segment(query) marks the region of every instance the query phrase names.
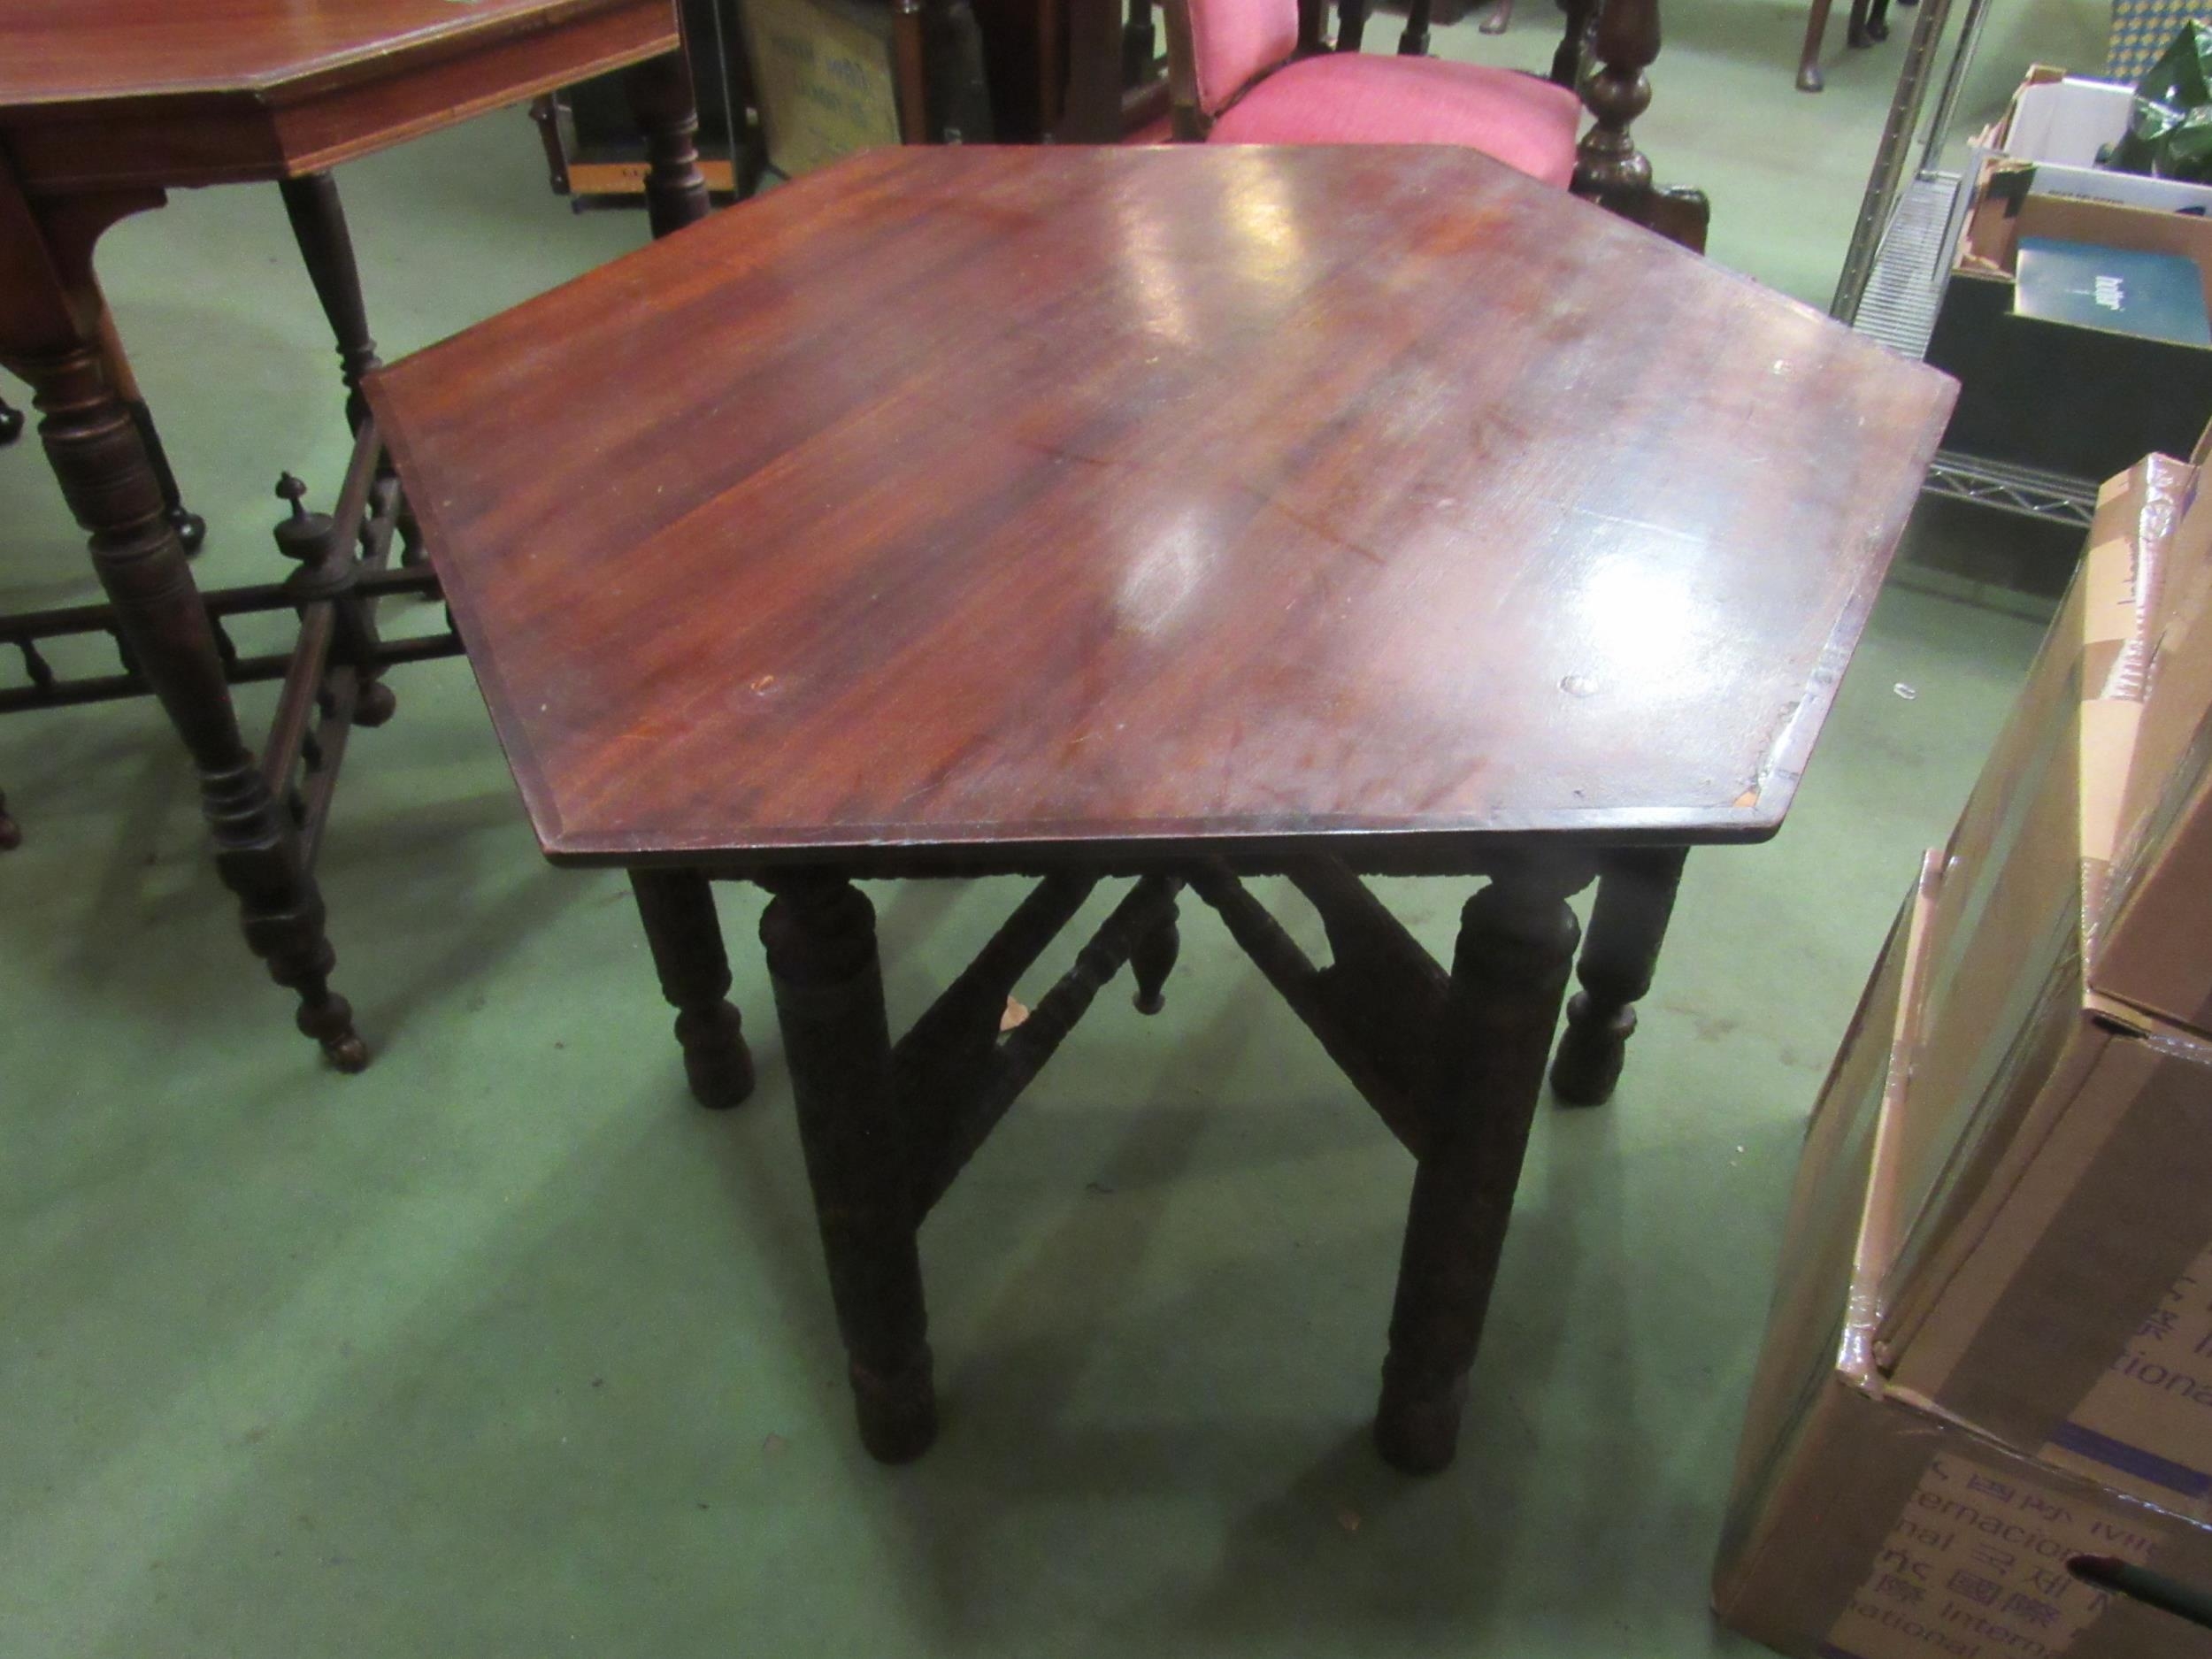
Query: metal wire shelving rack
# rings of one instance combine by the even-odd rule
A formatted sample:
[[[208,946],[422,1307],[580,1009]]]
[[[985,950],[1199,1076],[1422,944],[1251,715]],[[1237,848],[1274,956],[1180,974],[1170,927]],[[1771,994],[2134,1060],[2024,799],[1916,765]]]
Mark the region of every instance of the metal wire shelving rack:
[[[1831,311],[1832,316],[1906,356],[1924,356],[1970,204],[1972,176],[1942,170],[1939,164],[1990,7],[1988,0],[1966,0],[1932,113],[1923,119],[1931,90],[1934,90],[1953,0],[1922,0]],[[2094,509],[2094,482],[2008,465],[1948,449],[1938,453],[1925,487],[1929,493],[2048,521],[2086,526]],[[1918,145],[1918,165],[1908,166]]]

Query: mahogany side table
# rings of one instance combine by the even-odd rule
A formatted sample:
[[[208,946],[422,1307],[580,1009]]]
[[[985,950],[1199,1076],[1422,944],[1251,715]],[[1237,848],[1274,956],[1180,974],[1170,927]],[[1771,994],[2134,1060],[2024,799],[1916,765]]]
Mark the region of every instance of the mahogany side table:
[[[1666,881],[1686,845],[1762,840],[1779,827],[1953,401],[1951,382],[1614,217],[1463,150],[1164,148],[879,151],[795,183],[379,372],[368,383],[544,852],[556,863],[627,867],[697,1098],[733,1106],[753,1083],[710,883],[743,878],[772,895],[761,927],[863,1440],[881,1459],[918,1455],[936,1431],[916,1233],[972,1152],[1122,964],[1151,1009],[1176,957],[1179,894],[1213,910],[1417,1162],[1375,1433],[1385,1457],[1410,1471],[1448,1463],[1578,933],[1567,897],[1593,879]],[[1016,873],[1036,885],[934,1006],[892,1041],[865,880]],[[1452,962],[1435,963],[1359,879],[1382,872],[1474,881]],[[1001,1034],[1006,995],[1103,880],[1128,890],[1025,1022]],[[1325,922],[1332,961],[1317,967],[1243,883],[1286,874]],[[1594,932],[1651,930],[1648,902],[1600,902]]]
[[[376,640],[370,595],[431,588],[427,576],[400,572],[383,588],[360,580],[409,517],[387,476],[359,396],[360,376],[377,363],[331,166],[588,74],[626,67],[650,145],[649,205],[657,234],[704,216],[707,200],[693,141],[696,125],[672,0],[0,0],[0,362],[34,388],[43,446],[89,545],[109,604],[0,619],[0,643],[20,649],[31,683],[0,689],[0,710],[149,693],[159,698],[196,765],[221,876],[240,900],[247,942],[298,1000],[298,1024],[345,1071],[367,1063],[347,1003],[327,983],[334,960],[311,864],[346,730],[388,717],[392,695],[375,678],[384,665],[430,651]],[[337,342],[358,441],[337,515],[296,519],[279,540],[302,564],[290,581],[219,595],[196,591],[126,373],[92,266],[96,240],[119,219],[161,204],[170,188],[276,180]],[[227,613],[298,609],[303,646],[292,656],[239,662],[219,625]],[[121,646],[121,673],[64,683],[36,650],[42,639],[110,632]],[[283,678],[287,688],[265,753],[249,750],[227,690],[233,680]]]

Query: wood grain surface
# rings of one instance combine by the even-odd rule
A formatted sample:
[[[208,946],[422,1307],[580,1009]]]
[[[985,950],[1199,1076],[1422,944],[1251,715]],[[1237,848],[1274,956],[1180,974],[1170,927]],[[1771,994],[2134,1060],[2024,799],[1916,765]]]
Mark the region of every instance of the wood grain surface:
[[[944,848],[1102,856],[1352,836],[1448,847],[1536,831],[1604,841],[1756,840],[1778,826],[1951,407],[1953,385],[1770,292],[1464,150],[1167,148],[1143,150],[914,149],[865,154],[613,264],[381,373],[370,384],[545,851],[561,861],[632,863]]]
[[[44,197],[300,177],[573,81],[675,51],[680,42],[672,0],[0,0],[0,136],[27,190]]]
[[[390,54],[408,54],[548,25],[568,14],[603,10],[603,0],[0,0],[0,106],[135,96],[156,93],[260,88],[347,70]]]

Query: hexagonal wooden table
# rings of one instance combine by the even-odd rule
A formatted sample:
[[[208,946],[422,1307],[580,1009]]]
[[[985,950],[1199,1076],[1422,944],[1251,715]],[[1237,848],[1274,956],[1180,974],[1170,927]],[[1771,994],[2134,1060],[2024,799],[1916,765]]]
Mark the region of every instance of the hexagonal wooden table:
[[[1468,151],[1193,148],[905,150],[861,157],[616,263],[380,373],[370,386],[542,847],[555,862],[628,867],[699,1098],[733,1105],[751,1086],[709,880],[744,877],[773,895],[762,926],[864,1442],[887,1460],[918,1454],[936,1428],[915,1235],[922,1218],[1109,977],[1131,963],[1141,1007],[1156,1007],[1174,955],[1178,890],[1210,904],[1418,1161],[1376,1433],[1390,1461],[1419,1471],[1448,1463],[1578,932],[1568,895],[1603,875],[1566,1069],[1614,1066],[1688,844],[1760,840],[1778,827],[1950,407],[1951,385],[1794,303]],[[1035,875],[1006,926],[905,1037],[889,1039],[864,878]],[[1468,902],[1450,967],[1433,962],[1358,879],[1380,872],[1489,880]],[[1009,991],[1104,879],[1135,882],[1025,1024],[999,1032]],[[1286,873],[1321,913],[1333,960],[1317,968],[1241,883]]]

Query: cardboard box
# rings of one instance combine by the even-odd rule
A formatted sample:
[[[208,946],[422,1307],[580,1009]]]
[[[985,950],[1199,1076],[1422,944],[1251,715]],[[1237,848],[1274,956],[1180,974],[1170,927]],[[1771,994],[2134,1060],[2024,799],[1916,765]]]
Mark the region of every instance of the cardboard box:
[[[2047,1463],[1892,1386],[1873,1363],[1879,1293],[1898,1202],[1879,1156],[1902,1110],[1942,874],[1932,861],[1878,966],[1815,1113],[1791,1208],[1783,1275],[1771,1311],[1738,1461],[1713,1586],[1714,1608],[1728,1625],[1801,1659],[2202,1659],[2212,1648],[2212,1630],[2184,1615],[2195,1605],[2212,1606],[2212,1530]]]
[[[1972,147],[1985,178],[1988,169],[2019,172],[2018,188],[2027,192],[2096,199],[2169,212],[2212,208],[2212,186],[2116,172],[2097,166],[2098,156],[2124,135],[2132,109],[2132,88],[2123,83],[2072,77],[2061,69],[2039,65],[2027,71],[2004,116],[1974,140]]]
[[[1931,852],[1888,934],[1809,1118],[1789,1210],[1764,1344],[1752,1388],[1731,1508],[1737,1508],[1757,1473],[1742,1460],[1755,1448],[1779,1448],[1799,1402],[1800,1384],[1830,1361],[1843,1330],[1867,1331],[1876,1309],[1850,1306],[1855,1284],[1873,1285],[1894,1252],[1893,1207],[1869,1217],[1866,1205],[1885,1098],[1906,1076],[1910,1031],[1904,1014],[1921,1001],[1916,987],[1908,995],[1908,964],[1924,963],[1942,859]]]
[[[2168,603],[2206,587],[2204,565],[2172,560],[2174,511],[2193,471],[2156,457],[2108,488],[2081,572],[1949,844],[1930,920],[1905,1071],[1876,1155],[1876,1182],[1895,1215],[1883,1219],[1875,1362],[1895,1389],[2023,1449],[2096,1471],[2099,1479],[2186,1513],[2212,1515],[2212,1332],[2195,1330],[2188,1279],[2212,1241],[2212,1043],[2110,998],[2098,987],[2098,926],[2153,643]],[[2212,1276],[2198,1310],[2212,1319]]]
[[[2147,657],[2141,720],[2123,802],[2106,911],[2096,943],[2094,977],[2100,991],[2204,1036],[2212,1037],[2212,583],[2187,577],[2212,565],[2212,490],[2193,502],[2174,538],[2170,562],[2177,576],[2157,605],[2160,625]]]
[[[2015,314],[2013,307],[2017,244],[2024,234],[2184,256],[2194,261],[2212,296],[2212,219],[2069,196],[2033,194],[1999,169],[1970,213],[1927,348],[1926,360],[1961,380],[1962,393],[1944,442],[1948,450],[2089,480],[2110,477],[2148,453],[2187,455],[2212,414],[2212,348],[2153,340]]]
[[[1712,1593],[1722,1622],[1794,1659],[2202,1659],[2212,1648],[2212,1632],[2188,1613],[2212,1599],[2212,1532],[2039,1461],[1886,1390],[1846,1321],[1842,1337],[1800,1383],[1779,1440],[1769,1445],[1746,1440]],[[1793,1346],[1802,1335],[1776,1325],[1768,1342]]]
[[[2104,487],[2082,564],[1946,849],[1944,894],[1932,919],[1927,1020],[1940,1043],[1919,1060],[1914,1112],[1900,1128],[1895,1186],[1909,1221],[1925,1213],[1949,1164],[1967,1143],[2006,1050],[1979,1039],[2029,1031],[2049,973],[2065,956],[2082,924],[2078,886],[2084,757],[2095,768],[2125,768],[2155,603],[2165,590],[2165,562],[2178,502],[2194,479],[2193,468],[2154,457]],[[2058,1032],[2045,1031],[2042,1058],[2055,1053]]]

